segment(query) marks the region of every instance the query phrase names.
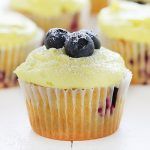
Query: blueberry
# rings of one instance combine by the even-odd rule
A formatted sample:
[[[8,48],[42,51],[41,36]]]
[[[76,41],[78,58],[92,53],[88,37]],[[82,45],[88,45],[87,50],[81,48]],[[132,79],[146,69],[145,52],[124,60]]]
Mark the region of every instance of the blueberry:
[[[95,49],[100,49],[101,45],[99,40],[96,34],[93,32],[89,30],[81,30],[81,32],[85,33],[90,36],[94,43]]]
[[[93,54],[94,50],[94,44],[91,38],[86,34],[82,32],[75,32],[71,33],[65,43],[65,46],[66,54],[70,56],[71,57],[75,58],[84,57],[91,56]]]
[[[48,50],[50,48],[54,48],[58,49],[64,47],[64,44],[69,33],[65,30],[60,28],[54,28],[52,29],[51,29],[48,31],[44,40],[44,44]]]

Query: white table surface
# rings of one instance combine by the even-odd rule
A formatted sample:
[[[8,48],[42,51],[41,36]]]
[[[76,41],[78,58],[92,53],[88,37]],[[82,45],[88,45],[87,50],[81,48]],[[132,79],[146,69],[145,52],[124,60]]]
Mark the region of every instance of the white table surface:
[[[150,91],[150,86],[135,86],[130,88],[128,94],[124,113],[122,121],[120,128],[114,135],[101,139],[88,141],[76,142],[73,143],[73,150],[132,150],[146,150],[150,150]],[[25,104],[23,96],[21,90],[18,88],[11,88],[13,89],[0,90],[0,150],[71,150],[71,143],[69,142],[53,140],[44,138],[39,136],[32,131],[29,123]]]

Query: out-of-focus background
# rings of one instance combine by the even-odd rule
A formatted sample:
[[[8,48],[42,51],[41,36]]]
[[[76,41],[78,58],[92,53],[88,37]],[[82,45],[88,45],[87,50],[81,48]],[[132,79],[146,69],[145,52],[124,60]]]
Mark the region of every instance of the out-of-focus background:
[[[137,13],[138,17],[131,15],[129,18],[134,20],[135,27],[144,24],[144,26],[141,26],[138,31],[139,38],[135,41],[126,41],[126,39],[116,39],[120,41],[112,40],[115,44],[117,50],[123,57],[129,69],[132,70],[134,78],[128,92],[126,106],[120,128],[115,134],[109,137],[101,139],[81,142],[74,142],[72,146],[70,142],[58,141],[42,138],[31,131],[26,111],[24,104],[23,97],[21,93],[20,88],[16,86],[16,78],[13,73],[14,68],[18,66],[23,61],[27,55],[20,61],[13,61],[10,66],[6,69],[7,65],[3,65],[1,63],[3,58],[0,52],[0,123],[0,150],[51,150],[56,149],[67,150],[71,149],[76,150],[95,150],[99,149],[104,150],[112,149],[119,150],[129,150],[134,149],[139,150],[143,149],[148,150],[150,149],[150,141],[149,143],[150,135],[150,116],[149,118],[150,111],[149,106],[150,108],[150,41],[150,35],[147,41],[148,36],[144,37],[140,37],[143,33],[143,31],[150,32],[150,14],[146,14],[145,11],[150,12],[149,0],[135,0],[135,3],[141,5],[146,5],[142,15]],[[119,11],[118,5],[116,3],[118,0],[80,0],[78,5],[73,5],[68,1],[62,10],[66,15],[60,13],[59,3],[57,0],[53,1],[52,5],[50,8],[51,0],[43,0],[37,9],[32,5],[38,1],[33,0],[30,6],[30,0],[0,0],[0,17],[3,11],[15,11],[22,14],[34,22],[46,32],[49,28],[56,27],[62,27],[71,31],[75,31],[81,28],[87,28],[96,31],[99,35],[101,29],[98,24],[98,17],[102,8],[107,7],[113,1],[114,3],[113,7],[114,11]],[[3,13],[3,19],[7,22],[5,18],[7,14]],[[112,44],[107,47],[114,50]],[[100,34],[100,39],[103,38],[103,34]],[[56,8],[52,11],[49,10],[55,7]],[[137,10],[134,12],[133,8],[133,14],[136,14]],[[122,48],[126,53],[125,55],[122,51]],[[128,15],[122,15],[127,18],[128,18]],[[102,43],[102,45],[107,46],[107,44]],[[44,1],[48,3],[45,6]],[[128,33],[125,32],[125,38]],[[40,43],[42,40],[42,36],[41,35]],[[51,11],[52,15],[48,15]],[[25,44],[29,44],[27,40]],[[35,47],[38,45],[33,45],[31,46]],[[129,6],[125,11],[128,11]],[[140,42],[138,39],[143,39]],[[17,41],[13,40],[14,44]],[[0,46],[0,51],[3,49]],[[3,42],[0,41],[1,46]],[[19,23],[19,20],[15,21]],[[9,57],[5,57],[7,60]],[[41,8],[45,7],[45,9]],[[62,15],[55,15],[60,14]]]

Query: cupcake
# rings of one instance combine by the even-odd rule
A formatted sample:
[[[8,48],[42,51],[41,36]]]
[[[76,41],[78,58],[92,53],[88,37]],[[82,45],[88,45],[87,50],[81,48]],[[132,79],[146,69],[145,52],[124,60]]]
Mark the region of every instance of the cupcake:
[[[148,5],[141,5],[136,3],[123,1],[116,3],[112,3],[109,7],[105,8],[100,12],[98,21],[103,43],[104,46],[120,53],[123,57],[127,66],[133,73],[133,78],[132,82],[135,84],[149,84],[150,82],[150,37],[149,39],[150,31],[150,6]]]
[[[97,14],[100,10],[108,5],[108,0],[90,0],[91,4],[91,13],[93,14]]]
[[[104,137],[113,133],[118,129],[122,113],[126,93],[132,76],[129,70],[125,68],[124,62],[120,55],[105,48],[100,47],[100,43],[96,36],[91,31],[84,30],[72,33],[68,33],[66,30],[60,29],[51,29],[47,34],[44,41],[44,46],[37,49],[30,53],[25,62],[18,67],[15,72],[19,78],[19,82],[24,92],[31,125],[35,132],[42,136],[54,139],[71,141],[93,139]]]
[[[14,69],[24,61],[26,57],[29,52],[37,47],[39,47],[44,36],[43,31],[37,27],[34,23],[25,17],[17,13],[11,12],[1,12],[0,15],[0,88],[8,87],[13,86],[17,84],[17,80],[16,75],[13,74]]]
[[[42,28],[46,31],[48,31],[50,27],[51,28],[59,27],[64,28],[71,31],[77,30],[79,28],[83,26],[82,17],[82,12],[84,12],[83,10],[87,11],[88,9],[88,5],[87,0],[35,0],[12,0],[12,4],[11,5],[13,9],[22,13],[32,19]]]

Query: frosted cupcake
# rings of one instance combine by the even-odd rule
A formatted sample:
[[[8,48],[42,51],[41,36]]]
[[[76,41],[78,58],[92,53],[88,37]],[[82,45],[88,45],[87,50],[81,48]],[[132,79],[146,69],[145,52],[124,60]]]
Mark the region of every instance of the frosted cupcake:
[[[37,27],[34,23],[25,17],[19,14],[12,12],[0,12],[0,88],[8,87],[13,86],[17,84],[16,76],[13,73],[14,69],[24,61],[28,53],[40,45],[44,35],[42,30],[38,28]]]
[[[35,0],[13,0],[12,3],[12,8],[15,10],[20,12],[34,20],[38,25],[46,31],[47,31],[51,28],[59,27],[67,29],[71,31],[77,30],[78,28],[82,27],[82,15],[83,10],[88,10],[88,5],[87,0]]]
[[[108,0],[90,0],[91,4],[91,13],[93,14],[97,14],[100,10],[108,5]]]
[[[117,3],[113,3],[108,7],[103,9],[99,15],[99,25],[101,32],[103,40],[103,45],[107,47],[120,53],[123,57],[127,66],[133,73],[133,83],[149,84],[150,82],[150,37],[149,39],[150,31],[150,6],[148,5],[141,5],[136,3],[130,2],[119,2]]]
[[[100,49],[100,44],[98,39],[92,32],[85,30],[79,32],[69,33],[65,30],[61,29],[51,29],[47,34],[45,41],[45,46],[41,47],[30,53],[26,61],[15,70],[15,72],[19,78],[20,84],[24,91],[31,125],[34,131],[40,135],[43,136],[54,139],[63,140],[81,140],[94,139],[106,136],[112,134],[118,129],[122,113],[125,97],[131,78],[131,72],[125,67],[124,62],[120,55],[102,47]]]

